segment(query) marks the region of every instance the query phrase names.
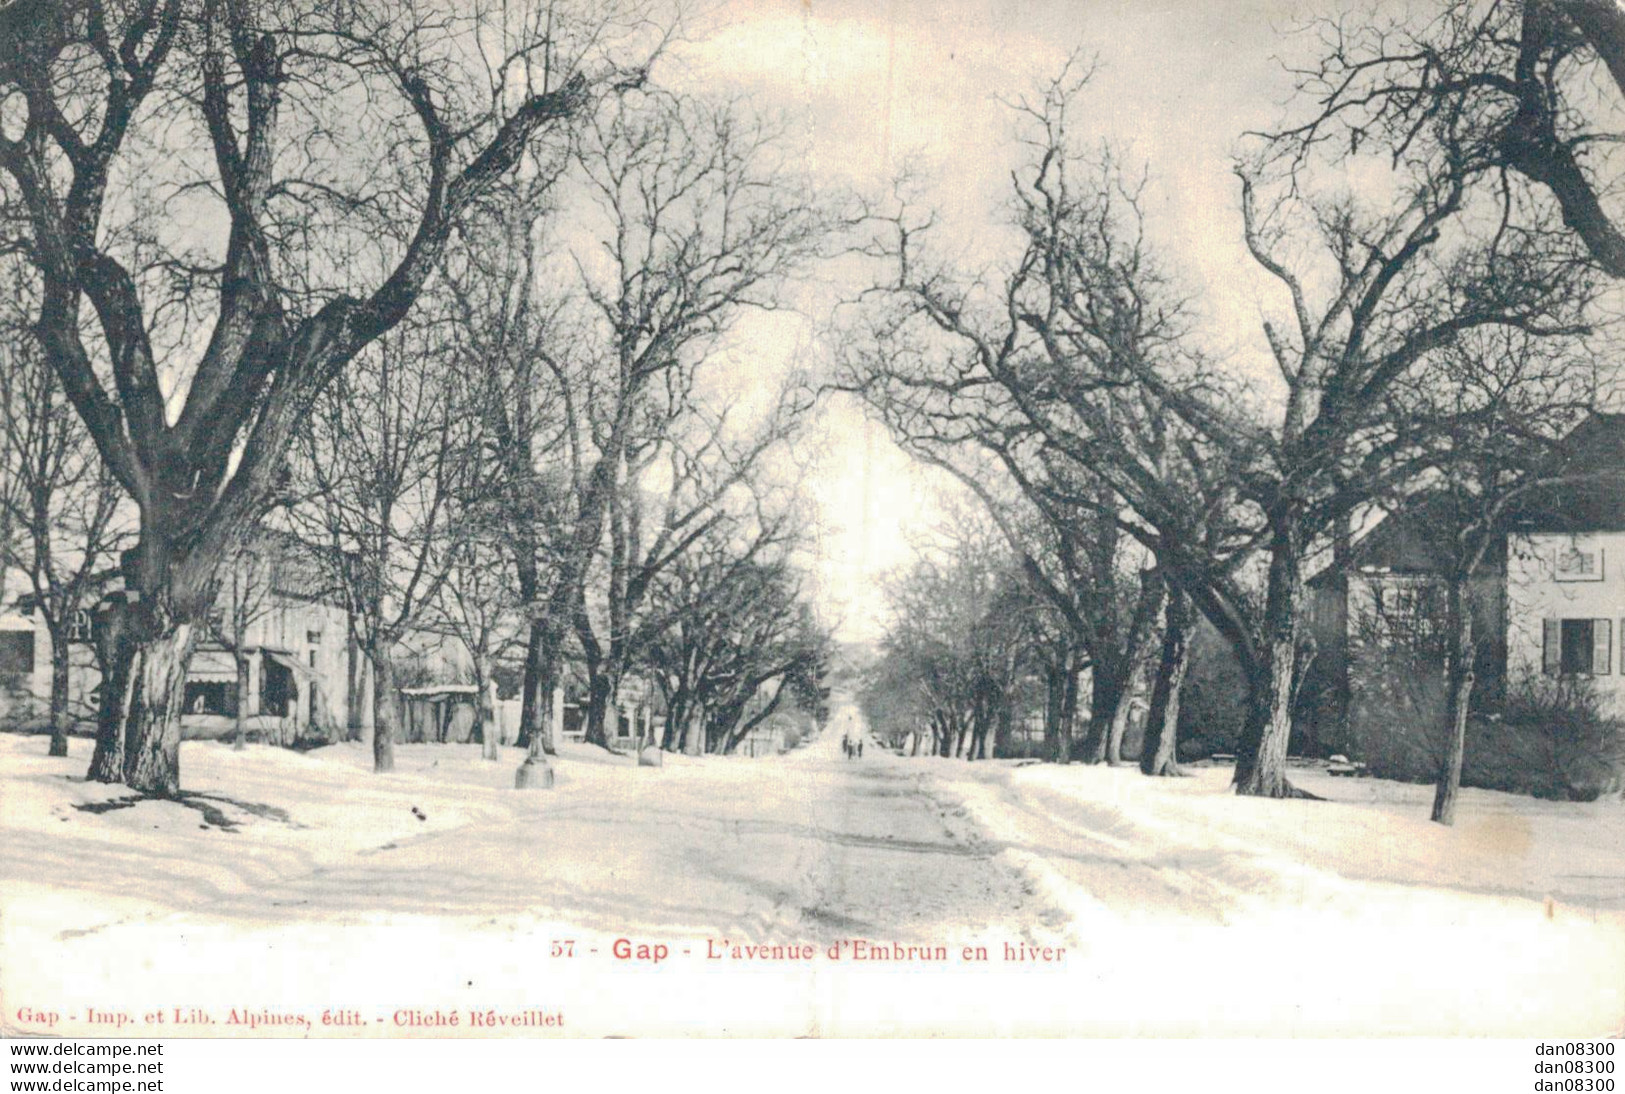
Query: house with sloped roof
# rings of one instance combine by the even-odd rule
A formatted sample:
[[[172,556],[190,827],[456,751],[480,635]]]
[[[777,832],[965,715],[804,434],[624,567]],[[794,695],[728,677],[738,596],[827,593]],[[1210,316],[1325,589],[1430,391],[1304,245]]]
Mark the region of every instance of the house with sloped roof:
[[[1625,414],[1596,414],[1567,435],[1548,476],[1558,484],[1530,492],[1509,505],[1468,590],[1477,644],[1474,707],[1494,711],[1513,683],[1535,677],[1586,682],[1602,702],[1625,714]],[[1400,776],[1426,774],[1428,743],[1395,744],[1404,728],[1434,724],[1444,701],[1445,561],[1456,520],[1448,495],[1424,492],[1387,515],[1351,546],[1346,558],[1312,578],[1307,621],[1317,647],[1303,712],[1325,743],[1321,751],[1339,751]]]
[[[186,737],[218,737],[234,730],[239,702],[245,702],[245,729],[262,739],[285,743],[316,736],[335,738],[347,727],[371,723],[370,671],[352,636],[343,596],[333,588],[313,547],[286,533],[261,529],[252,548],[222,568],[216,602],[191,659],[183,702],[182,731]],[[17,598],[0,636],[0,674],[16,685],[3,715],[13,721],[43,720],[49,706],[52,640],[31,594]],[[94,647],[93,610],[84,610],[67,625],[70,661],[68,685],[69,715],[77,721],[94,721],[99,700],[100,670]],[[122,570],[116,567],[99,577],[99,595],[105,603],[123,594]],[[239,694],[239,651],[247,685]]]
[[[356,639],[344,596],[319,548],[281,530],[260,529],[251,547],[222,566],[216,600],[189,662],[180,727],[186,738],[219,738],[235,732],[239,704],[243,705],[245,731],[253,738],[279,744],[342,739],[373,727],[376,697],[373,669]],[[404,742],[467,741],[476,700],[471,659],[463,643],[447,630],[421,624],[405,633],[396,649],[395,672],[402,702]],[[25,595],[0,617],[0,720],[14,724],[43,724],[48,715],[51,680],[51,637],[30,596]],[[665,706],[655,684],[635,672],[624,680],[606,728],[611,744],[625,748],[659,733]],[[99,702],[100,672],[93,644],[92,610],[70,622],[69,716],[80,723],[94,722]],[[580,739],[584,728],[586,680],[578,658],[566,658],[564,682],[550,700],[566,737]],[[500,677],[509,691],[492,697],[498,718],[499,740],[510,744],[517,735],[520,703],[513,696],[522,668],[509,663]],[[99,593],[105,601],[123,594],[119,569],[102,574]]]

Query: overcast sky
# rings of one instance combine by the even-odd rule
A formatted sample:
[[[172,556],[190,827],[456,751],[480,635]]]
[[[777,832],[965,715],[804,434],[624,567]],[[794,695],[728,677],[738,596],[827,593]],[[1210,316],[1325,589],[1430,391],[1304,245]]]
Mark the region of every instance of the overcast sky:
[[[734,93],[788,117],[798,155],[815,178],[877,192],[903,164],[922,170],[930,196],[971,252],[983,225],[992,236],[1015,159],[1010,111],[998,100],[1015,97],[1056,72],[1075,49],[1098,57],[1098,69],[1083,102],[1084,127],[1150,170],[1146,206],[1152,238],[1198,300],[1206,341],[1241,371],[1259,366],[1258,302],[1268,291],[1241,248],[1232,156],[1244,131],[1276,122],[1292,86],[1280,59],[1304,54],[1308,40],[1292,33],[1307,17],[1336,5],[1285,0],[1195,0],[1158,4],[1102,0],[730,0],[701,26],[662,77],[699,91]],[[848,639],[876,638],[884,615],[877,578],[907,559],[907,533],[930,523],[935,478],[921,473],[850,405],[833,404],[821,420],[826,445],[813,489],[825,516],[817,575],[820,597]],[[744,388],[810,343],[814,326],[780,320],[744,328],[747,344],[732,382]]]

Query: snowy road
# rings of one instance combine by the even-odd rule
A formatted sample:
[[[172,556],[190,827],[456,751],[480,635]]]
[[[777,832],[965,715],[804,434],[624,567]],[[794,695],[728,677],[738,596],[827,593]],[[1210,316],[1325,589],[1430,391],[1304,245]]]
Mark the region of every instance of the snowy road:
[[[856,712],[843,706],[821,738],[780,759],[669,757],[661,770],[576,744],[565,747],[554,792],[513,791],[514,749],[492,765],[471,746],[401,746],[398,773],[375,777],[360,745],[309,753],[189,744],[182,755],[187,801],[133,800],[120,789],[82,782],[87,741],[68,760],[46,758],[43,738],[0,736],[0,992],[8,1002],[64,1014],[62,1031],[99,1032],[73,1011],[87,1001],[136,1016],[183,1004],[217,1012],[241,1004],[315,1017],[331,1007],[362,1015],[361,1025],[314,1031],[346,1034],[479,1032],[398,1025],[393,1016],[419,1009],[554,1008],[576,1033],[972,1033],[1581,1034],[1625,1029],[1625,805],[1575,805],[1469,791],[1456,829],[1426,823],[1425,788],[1328,780],[1312,788],[1343,799],[1319,804],[1235,799],[1220,768],[1182,780],[1146,780],[1132,770],[894,757],[870,742],[862,760],[844,758],[840,738],[857,733]],[[944,949],[931,963],[851,960],[853,941]],[[720,949],[814,947],[818,959],[737,959]],[[1057,946],[1056,961],[1010,960],[1006,946]],[[985,944],[987,961],[961,955]]]
[[[503,788],[515,761],[484,766],[466,750],[402,749],[402,774],[380,779],[364,773],[358,748],[344,768],[266,749],[237,755],[211,745],[189,747],[190,783],[236,822],[230,832],[179,805],[151,801],[104,811],[92,801],[38,807],[45,824],[14,796],[7,811],[20,828],[0,849],[9,876],[48,884],[54,877],[112,898],[150,900],[158,911],[268,921],[394,913],[470,917],[557,915],[593,928],[827,936],[856,929],[939,932],[945,924],[1022,923],[1028,916],[1022,878],[1000,862],[959,807],[932,797],[924,773],[876,758],[845,760],[838,726],[792,757],[768,761],[690,761],[673,756],[666,771],[633,768],[628,759],[581,748],[565,759],[555,794],[517,794]],[[78,762],[14,757],[37,768],[40,788],[60,791]],[[117,789],[80,786],[78,797],[119,801]],[[63,836],[83,837],[69,862]],[[152,853],[173,839],[175,854]]]
[[[846,759],[839,748],[844,735],[857,741],[863,733],[854,708],[839,710],[827,730],[786,764],[802,784],[811,827],[804,853],[810,865],[805,891],[811,896],[798,910],[803,925],[823,933],[939,938],[947,930],[1005,927],[1012,938],[1025,935],[1035,915],[1031,881],[998,856],[999,846],[990,843],[962,806],[933,792],[934,782],[922,771],[897,762],[869,740],[864,758]]]
[[[383,840],[345,860],[225,898],[209,895],[194,908],[212,915],[301,919],[313,908],[325,915],[432,912],[450,917],[545,917],[611,933],[633,931],[752,940],[803,938],[819,941],[865,932],[910,939],[941,935],[944,929],[1009,923],[1013,937],[1031,917],[1022,876],[999,861],[960,807],[932,797],[925,774],[874,758],[846,761],[839,748],[840,727],[833,727],[803,751],[781,760],[689,763],[674,757],[665,772],[598,763],[565,762],[558,802],[504,791],[468,797],[450,807],[467,815],[457,827]]]

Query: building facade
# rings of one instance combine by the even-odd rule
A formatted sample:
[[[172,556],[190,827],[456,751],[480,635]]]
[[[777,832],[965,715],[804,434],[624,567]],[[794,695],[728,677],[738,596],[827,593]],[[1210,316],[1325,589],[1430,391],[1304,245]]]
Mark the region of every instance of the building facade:
[[[1613,469],[1625,469],[1625,415],[1595,415],[1569,435],[1551,469],[1551,486],[1520,497],[1508,508],[1466,590],[1475,643],[1474,709],[1493,722],[1514,688],[1528,694],[1554,684],[1584,683],[1603,714],[1625,714],[1625,487]],[[1445,703],[1446,567],[1456,523],[1449,498],[1425,494],[1378,522],[1341,561],[1312,580],[1308,626],[1318,648],[1302,715],[1328,743],[1326,749],[1371,762],[1376,773],[1408,777],[1434,770]]]
[[[1514,674],[1588,678],[1598,694],[1625,710],[1625,643],[1620,642],[1625,626],[1625,530],[1576,533],[1522,531],[1510,537],[1506,573],[1508,608],[1507,654],[1509,671]]]
[[[375,724],[375,673],[354,635],[354,622],[317,549],[283,533],[263,532],[252,548],[222,570],[216,602],[190,659],[181,719],[182,735],[188,739],[229,737],[238,726],[239,662],[247,677],[242,725],[250,739],[285,745],[367,737]],[[407,631],[395,648],[394,663],[404,725],[399,729],[402,742],[466,741],[470,738],[475,701],[472,658],[457,635],[427,625]],[[52,643],[48,627],[27,595],[0,617],[0,718],[10,724],[41,725],[49,718]],[[657,688],[637,673],[624,678],[606,729],[612,744],[630,749],[638,740],[658,739],[664,725],[664,703]],[[84,611],[70,628],[69,716],[78,723],[94,723],[99,705],[101,676],[93,642],[91,611]],[[551,698],[550,710],[567,737],[579,739],[584,724],[586,682],[581,664],[566,661],[565,682]],[[518,735],[520,704],[516,696],[520,667],[498,665],[507,692],[493,696],[500,742],[511,745]],[[117,595],[122,581],[113,573],[101,591],[104,598]]]

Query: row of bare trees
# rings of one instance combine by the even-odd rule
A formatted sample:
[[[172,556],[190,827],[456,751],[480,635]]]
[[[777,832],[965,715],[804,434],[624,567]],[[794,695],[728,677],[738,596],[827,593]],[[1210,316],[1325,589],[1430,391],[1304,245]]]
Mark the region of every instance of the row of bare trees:
[[[89,435],[27,328],[31,282],[15,260],[1,259],[18,294],[0,302],[0,575],[22,575],[27,587],[17,590],[0,588],[0,602],[9,603],[14,592],[24,596],[44,625],[51,649],[49,709],[50,755],[67,756],[69,730],[78,712],[70,710],[70,649],[100,596],[101,581],[118,563],[118,554],[130,531],[120,488],[100,460]]]
[[[1044,660],[1047,625],[1055,615],[1033,599],[1009,550],[987,521],[961,510],[945,531],[945,543],[920,546],[914,565],[892,576],[885,591],[894,622],[859,693],[866,717],[894,747],[936,755],[979,759],[1009,757],[1022,680]],[[1054,747],[1053,722],[1046,722],[1046,743]]]
[[[97,619],[104,694],[93,776],[157,795],[179,793],[179,720],[188,662],[204,631],[236,649],[254,610],[251,537],[266,521],[318,545],[379,686],[375,766],[388,771],[399,718],[391,673],[397,646],[412,627],[435,624],[463,640],[482,684],[509,642],[524,646],[523,738],[536,758],[552,750],[558,728],[543,719],[570,642],[584,650],[590,675],[589,736],[601,742],[619,682],[634,665],[703,705],[724,742],[776,700],[740,690],[815,671],[822,640],[797,607],[784,454],[810,403],[797,380],[765,412],[728,414],[700,395],[702,376],[742,311],[779,305],[791,274],[821,253],[835,220],[786,172],[772,127],[735,105],[705,103],[650,88],[648,72],[678,22],[654,3],[417,6],[214,0],[41,0],[0,9],[0,187],[7,283],[21,304],[6,317],[6,563],[42,581],[49,620],[66,620],[91,603],[92,576],[122,561],[126,593]],[[668,654],[685,605],[717,613],[729,589],[744,656]],[[695,556],[731,563],[680,574]],[[229,613],[209,611],[235,581]]]
[[[0,248],[22,309],[5,352],[54,389],[7,425],[7,457],[18,466],[74,468],[46,552],[77,560],[40,571],[34,515],[58,504],[10,476],[2,532],[9,558],[58,594],[114,550],[119,493],[133,513],[125,598],[98,623],[105,673],[95,776],[161,795],[179,792],[179,712],[188,661],[242,538],[270,516],[328,549],[383,695],[375,761],[389,768],[393,647],[430,612],[462,636],[482,674],[516,618],[524,653],[522,737],[540,764],[557,734],[543,714],[571,644],[589,664],[589,736],[599,741],[620,680],[643,658],[707,744],[729,740],[802,670],[817,644],[795,598],[787,506],[770,485],[809,399],[791,382],[769,410],[731,416],[701,394],[742,312],[775,307],[844,225],[782,162],[775,132],[737,105],[702,102],[650,88],[648,71],[676,24],[653,4],[328,5],[298,0],[28,0],[0,8]],[[1113,755],[1138,667],[1161,645],[1152,696],[1176,709],[1183,634],[1196,611],[1228,641],[1249,688],[1236,780],[1240,793],[1282,796],[1297,684],[1314,652],[1303,625],[1306,576],[1318,556],[1338,554],[1365,513],[1446,479],[1468,493],[1482,530],[1537,465],[1488,471],[1472,429],[1505,430],[1512,406],[1534,452],[1552,448],[1553,406],[1587,402],[1568,367],[1621,276],[1613,122],[1625,84],[1625,18],[1606,0],[1453,0],[1439,11],[1343,17],[1309,27],[1319,46],[1286,122],[1252,139],[1237,167],[1237,236],[1268,291],[1259,332],[1269,371],[1244,377],[1199,336],[1200,307],[1146,233],[1142,180],[1078,128],[1087,79],[1075,66],[1015,108],[1026,156],[1012,173],[1010,247],[995,266],[969,271],[948,260],[934,216],[903,199],[872,207],[867,257],[878,272],[840,326],[840,383],[882,416],[902,445],[979,492],[1047,625],[1056,756],[1073,754],[1067,684],[1087,665],[1093,692],[1083,758]],[[1498,401],[1488,380],[1509,349],[1563,381]],[[1154,773],[1174,770],[1171,735],[1152,748]],[[1469,534],[1456,569],[1477,566]]]

